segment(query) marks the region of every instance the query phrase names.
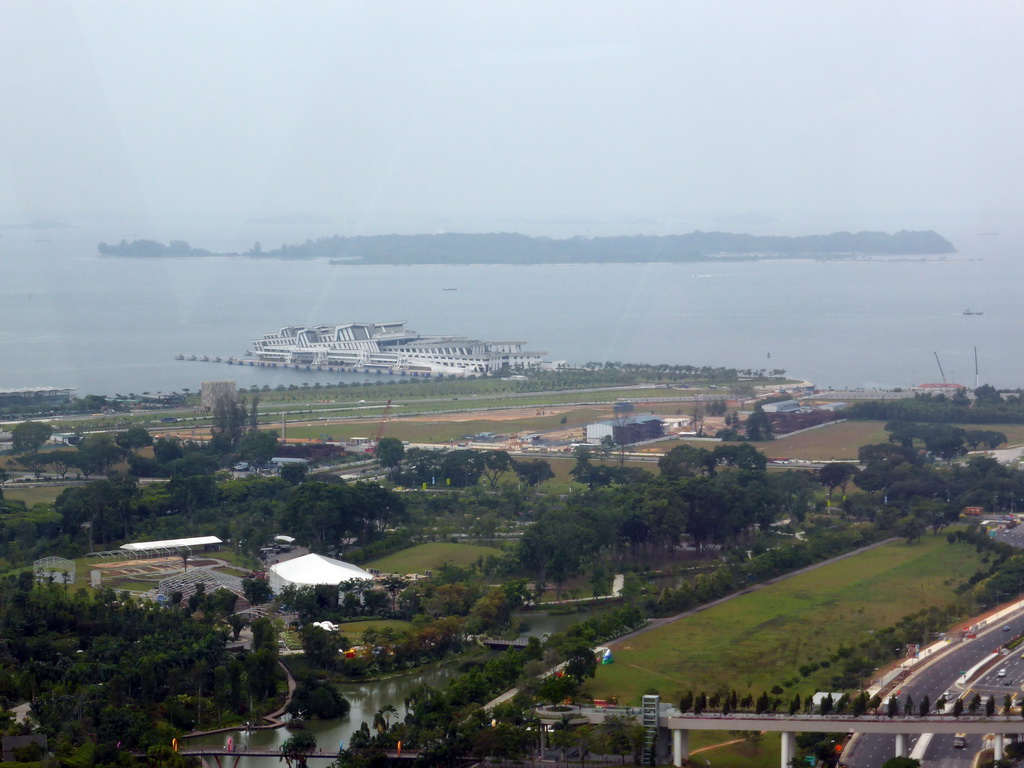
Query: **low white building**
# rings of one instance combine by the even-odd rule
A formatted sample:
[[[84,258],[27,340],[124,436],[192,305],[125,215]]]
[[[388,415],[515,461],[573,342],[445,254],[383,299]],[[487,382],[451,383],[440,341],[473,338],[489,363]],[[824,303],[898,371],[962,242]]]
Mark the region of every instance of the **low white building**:
[[[273,565],[269,568],[268,581],[273,592],[278,595],[287,587],[292,585],[296,586],[337,585],[353,579],[373,580],[372,574],[353,564],[315,554],[310,554]]]
[[[790,399],[778,402],[767,403],[762,406],[764,412],[769,413],[795,413],[801,411],[801,406],[798,401]]]
[[[142,554],[151,555],[175,553],[185,550],[194,551],[210,551],[218,549],[223,544],[222,540],[215,536],[206,536],[202,537],[196,537],[154,541],[130,543],[122,545],[119,549],[127,553],[137,555]]]

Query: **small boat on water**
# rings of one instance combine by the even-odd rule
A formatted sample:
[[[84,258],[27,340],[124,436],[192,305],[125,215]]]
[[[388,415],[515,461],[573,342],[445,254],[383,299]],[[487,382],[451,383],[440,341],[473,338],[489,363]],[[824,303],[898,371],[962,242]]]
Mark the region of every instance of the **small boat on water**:
[[[985,313],[982,311],[973,311],[968,308],[963,311],[963,315],[968,316],[979,316]]]

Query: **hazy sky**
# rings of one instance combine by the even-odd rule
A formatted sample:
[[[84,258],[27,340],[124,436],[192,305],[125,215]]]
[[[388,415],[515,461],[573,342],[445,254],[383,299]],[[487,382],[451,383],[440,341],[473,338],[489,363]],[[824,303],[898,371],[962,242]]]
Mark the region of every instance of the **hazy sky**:
[[[328,219],[338,232],[517,230],[549,234],[688,231],[695,228],[792,233],[868,228],[982,231],[1020,217],[1024,203],[1024,4],[1013,2],[865,2],[730,2],[691,0],[664,2],[258,2],[194,2],[1,0],[0,10],[0,219],[122,217],[154,222],[231,221],[298,215]]]

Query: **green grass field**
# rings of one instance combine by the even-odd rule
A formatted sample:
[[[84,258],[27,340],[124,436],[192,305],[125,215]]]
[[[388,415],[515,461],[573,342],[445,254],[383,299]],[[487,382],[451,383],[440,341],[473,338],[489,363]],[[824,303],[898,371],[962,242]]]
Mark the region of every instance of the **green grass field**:
[[[383,435],[415,443],[425,442],[429,443],[458,442],[466,435],[490,432],[501,434],[536,432],[583,425],[609,417],[611,410],[590,407],[574,409],[566,413],[547,413],[532,407],[522,409],[522,417],[514,419],[488,419],[485,412],[466,414],[466,420],[446,420],[428,421],[397,418],[390,421],[385,425]],[[379,422],[373,419],[356,421],[337,421],[298,422],[289,424],[287,428],[288,438],[317,439],[326,434],[337,440],[359,437],[368,437],[377,431]],[[564,415],[567,423],[560,423]]]
[[[657,689],[665,700],[676,700],[686,689],[713,691],[723,686],[757,693],[798,675],[798,666],[826,658],[841,644],[855,643],[869,631],[889,626],[904,616],[930,606],[948,604],[953,600],[953,587],[977,569],[978,555],[964,544],[948,545],[944,535],[930,536],[912,546],[897,542],[823,567],[633,638],[615,650],[616,664],[601,667],[591,688],[596,698],[618,697],[622,703],[636,703],[647,689]],[[822,681],[812,677],[803,682],[801,693],[814,689]],[[824,680],[830,675],[827,669],[816,673]]]
[[[367,620],[363,621],[346,622],[338,625],[339,631],[351,640],[358,640],[365,631],[371,629],[376,630],[391,629],[397,632],[401,632],[412,626],[411,622],[400,620]]]
[[[544,456],[540,457],[549,462],[556,476],[541,486],[546,490],[554,490],[567,488],[571,483],[578,489],[584,487],[571,478],[570,471],[576,466],[576,459],[568,455],[564,457],[556,457]],[[651,461],[633,461],[627,460],[624,466],[639,468],[655,475],[659,474],[658,463]],[[618,459],[611,458],[606,462],[598,458],[594,458],[591,463],[619,467]]]
[[[384,573],[418,573],[422,574],[427,570],[434,570],[446,563],[461,566],[468,566],[481,557],[500,555],[502,551],[498,548],[475,545],[436,542],[421,544],[365,564],[364,568],[375,568]]]
[[[65,490],[64,486],[18,486],[6,485],[3,490],[4,499],[24,501],[30,509],[34,504],[42,502],[47,503],[53,503],[60,494]]]

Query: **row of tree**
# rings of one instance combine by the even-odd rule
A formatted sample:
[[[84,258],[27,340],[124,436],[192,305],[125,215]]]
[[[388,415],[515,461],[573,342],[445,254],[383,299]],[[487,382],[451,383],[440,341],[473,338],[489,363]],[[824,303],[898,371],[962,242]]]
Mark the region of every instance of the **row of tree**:
[[[210,602],[190,620],[181,614],[191,612],[185,605],[173,609],[114,595],[113,590],[69,591],[61,585],[33,583],[32,573],[4,578],[0,590],[0,696],[5,700],[30,699],[32,715],[60,758],[65,759],[84,741],[94,741],[112,752],[115,744],[128,751],[166,743],[181,731],[252,716],[249,703],[262,712],[271,708],[279,686],[276,633],[268,619],[254,621],[252,652],[233,657],[224,649],[228,628]]]

